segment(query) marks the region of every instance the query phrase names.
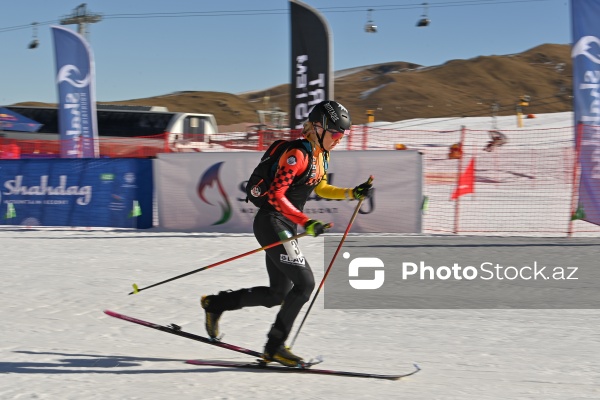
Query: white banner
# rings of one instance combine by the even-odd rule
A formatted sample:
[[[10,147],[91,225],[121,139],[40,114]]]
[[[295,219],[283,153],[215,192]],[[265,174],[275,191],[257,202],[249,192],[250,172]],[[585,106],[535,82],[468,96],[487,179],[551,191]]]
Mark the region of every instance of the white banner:
[[[254,205],[245,202],[245,184],[263,153],[224,152],[220,153],[161,153],[155,161],[155,183],[158,201],[159,226],[164,229],[230,233],[252,233],[252,222],[257,209]],[[364,202],[351,230],[355,233],[421,233],[422,177],[422,155],[415,151],[333,151],[328,172],[328,179],[331,184],[342,187],[353,187],[367,180],[370,175],[374,176],[374,196]],[[313,192],[303,211],[311,218],[335,223],[331,232],[344,232],[356,206],[356,201],[341,201],[320,199]]]

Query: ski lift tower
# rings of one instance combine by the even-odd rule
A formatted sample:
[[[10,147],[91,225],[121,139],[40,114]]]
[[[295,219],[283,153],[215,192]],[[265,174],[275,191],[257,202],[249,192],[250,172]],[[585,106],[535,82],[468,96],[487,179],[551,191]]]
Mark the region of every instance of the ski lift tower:
[[[87,4],[83,3],[74,9],[72,14],[64,17],[60,21],[60,25],[78,25],[77,32],[84,37],[87,36],[87,24],[100,22],[102,19],[102,15],[93,13],[88,13],[87,8]]]

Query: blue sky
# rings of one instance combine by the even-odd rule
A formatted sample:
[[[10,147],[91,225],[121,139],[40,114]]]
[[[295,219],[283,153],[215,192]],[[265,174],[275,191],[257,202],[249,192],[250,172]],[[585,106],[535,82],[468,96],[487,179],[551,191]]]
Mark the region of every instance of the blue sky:
[[[289,4],[287,0],[263,0],[259,1],[225,0],[218,1],[86,0],[88,11],[103,14],[103,21],[90,25],[89,39],[95,56],[97,101],[113,101],[156,96],[186,90],[236,93],[263,89],[290,82],[290,35]],[[310,0],[305,3],[319,10],[329,23],[333,38],[333,69],[338,70],[383,62],[406,61],[427,66],[438,65],[453,59],[467,59],[483,55],[501,55],[521,52],[544,43],[567,44],[571,42],[570,3],[566,0],[448,0],[428,1],[427,13],[432,22],[428,28],[417,28],[415,24],[425,11],[421,1],[365,0]],[[70,14],[81,2],[60,0],[0,0],[0,44],[3,56],[0,65],[0,106],[25,101],[56,102],[55,68],[50,23]],[[147,13],[182,13],[186,12],[212,12],[210,16],[148,18]],[[40,46],[33,50],[26,48],[33,37],[32,22],[40,23],[37,29]],[[379,31],[375,34],[364,31],[369,9],[373,9],[371,16]],[[134,14],[137,18],[117,18],[115,14]]]

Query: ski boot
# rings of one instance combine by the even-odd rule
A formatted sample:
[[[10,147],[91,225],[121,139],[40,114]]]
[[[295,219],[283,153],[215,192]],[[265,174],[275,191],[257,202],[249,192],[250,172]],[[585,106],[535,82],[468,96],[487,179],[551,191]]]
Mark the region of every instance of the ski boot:
[[[221,316],[223,312],[211,312],[207,310],[210,306],[211,298],[214,298],[214,296],[205,296],[207,295],[201,297],[201,305],[205,312],[205,326],[207,333],[212,341],[219,341],[219,327],[218,323]]]
[[[273,350],[265,348],[263,355],[263,361],[267,363],[270,362],[275,361],[287,367],[298,368],[305,368],[305,363],[303,358],[293,354],[289,348],[283,345],[281,345]]]

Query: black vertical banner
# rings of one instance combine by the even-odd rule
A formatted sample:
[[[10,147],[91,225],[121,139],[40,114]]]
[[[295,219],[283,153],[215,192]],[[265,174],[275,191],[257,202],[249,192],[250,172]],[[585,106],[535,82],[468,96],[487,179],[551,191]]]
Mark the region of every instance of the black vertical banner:
[[[333,98],[333,87],[330,55],[332,47],[328,24],[322,15],[316,10],[297,0],[290,0],[291,18],[291,47],[292,51],[291,68],[291,81],[289,122],[291,129],[300,129],[307,118],[310,111],[314,105],[324,100]]]

